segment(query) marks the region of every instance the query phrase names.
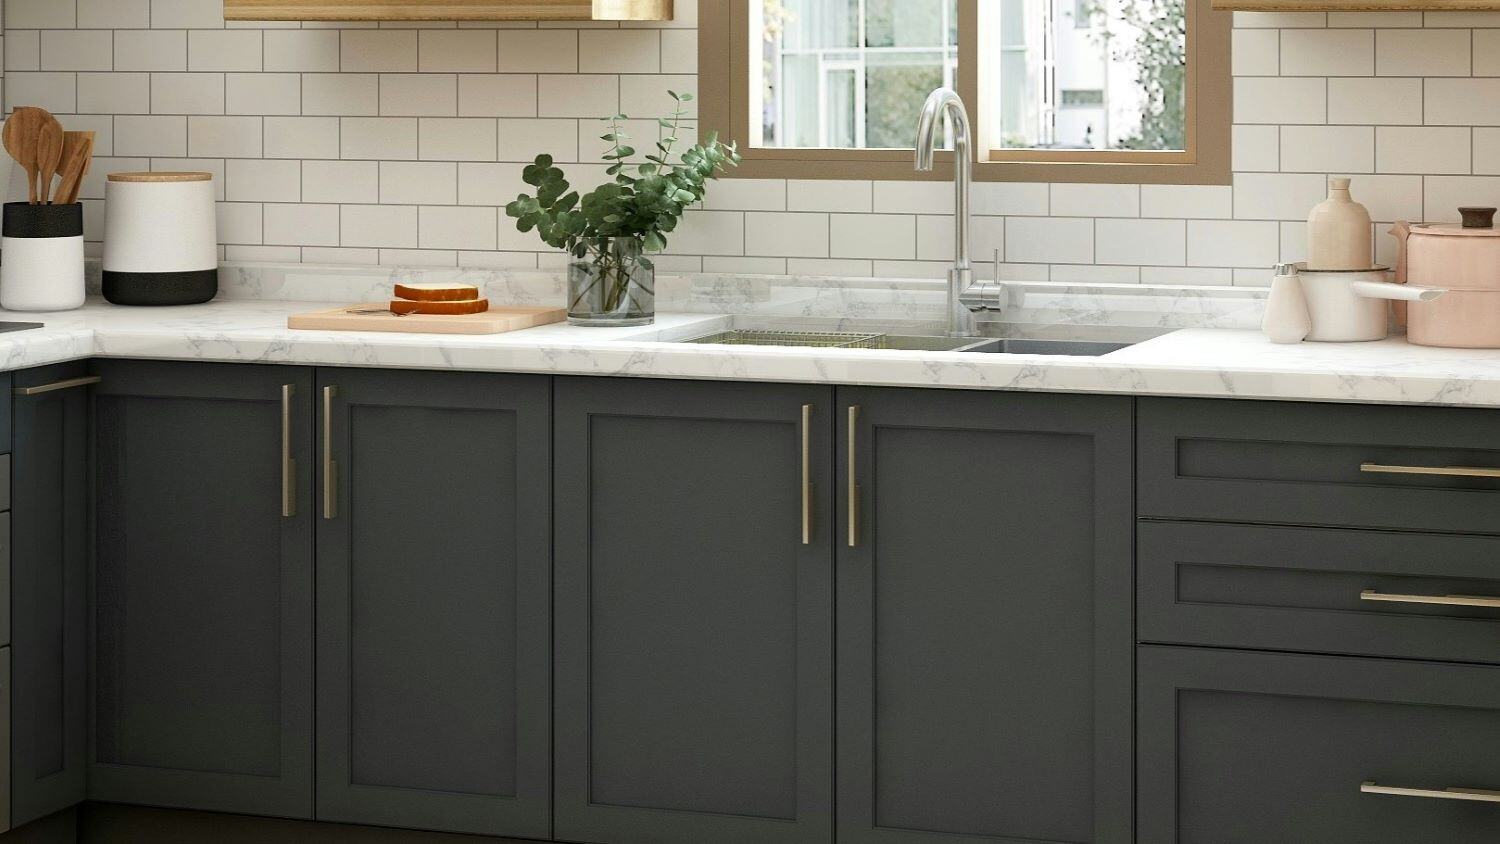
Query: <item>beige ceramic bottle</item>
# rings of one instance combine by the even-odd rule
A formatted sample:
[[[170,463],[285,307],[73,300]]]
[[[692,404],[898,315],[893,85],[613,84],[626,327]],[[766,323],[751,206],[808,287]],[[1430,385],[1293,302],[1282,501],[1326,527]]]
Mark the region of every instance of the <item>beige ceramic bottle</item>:
[[[1308,268],[1318,270],[1367,270],[1372,268],[1372,227],[1371,218],[1366,208],[1353,200],[1350,191],[1351,180],[1347,178],[1331,178],[1329,182],[1329,197],[1313,209],[1308,222]]]

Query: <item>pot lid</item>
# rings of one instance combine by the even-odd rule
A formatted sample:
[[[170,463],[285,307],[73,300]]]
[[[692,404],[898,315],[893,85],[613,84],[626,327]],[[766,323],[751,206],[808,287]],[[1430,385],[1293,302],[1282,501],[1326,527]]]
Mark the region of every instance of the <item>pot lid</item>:
[[[1493,225],[1497,209],[1491,207],[1462,207],[1458,209],[1463,220],[1462,224],[1416,224],[1411,227],[1413,233],[1430,234],[1444,236],[1488,237],[1500,236],[1500,230]]]

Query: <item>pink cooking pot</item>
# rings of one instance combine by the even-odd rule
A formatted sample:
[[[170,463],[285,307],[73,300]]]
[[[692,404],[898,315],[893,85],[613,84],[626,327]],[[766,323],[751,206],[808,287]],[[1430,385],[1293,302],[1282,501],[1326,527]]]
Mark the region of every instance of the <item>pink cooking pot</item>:
[[[1396,282],[1420,287],[1448,289],[1447,295],[1428,301],[1406,303],[1408,341],[1417,345],[1466,348],[1500,348],[1500,229],[1494,228],[1495,208],[1460,208],[1463,224],[1411,224],[1399,221],[1391,231],[1401,245],[1396,268]]]

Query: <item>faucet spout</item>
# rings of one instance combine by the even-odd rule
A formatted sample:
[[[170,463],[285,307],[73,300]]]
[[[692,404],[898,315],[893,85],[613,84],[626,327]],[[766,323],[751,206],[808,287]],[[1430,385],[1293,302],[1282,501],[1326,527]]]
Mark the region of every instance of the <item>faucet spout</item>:
[[[914,167],[920,172],[931,171],[934,167],[938,133],[942,126],[942,116],[947,115],[952,127],[955,151],[955,226],[954,266],[949,275],[948,305],[949,317],[948,332],[950,336],[973,336],[976,332],[974,312],[986,310],[1000,310],[1004,299],[1003,290],[998,283],[975,283],[973,276],[971,249],[971,231],[972,221],[970,200],[973,176],[973,139],[970,119],[961,97],[952,89],[940,88],[929,95],[922,109],[918,124]]]

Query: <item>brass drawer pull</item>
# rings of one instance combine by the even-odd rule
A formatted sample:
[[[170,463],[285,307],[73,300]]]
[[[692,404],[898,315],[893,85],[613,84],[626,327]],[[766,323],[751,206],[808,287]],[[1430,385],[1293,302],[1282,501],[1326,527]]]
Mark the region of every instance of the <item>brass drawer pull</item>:
[[[1500,803],[1500,791],[1468,788],[1424,789],[1381,786],[1369,780],[1361,784],[1360,789],[1363,793],[1422,798]]]
[[[332,520],[337,517],[337,465],[333,455],[333,405],[337,391],[336,387],[328,386],[323,389],[323,428],[322,432],[323,444],[323,519]]]
[[[293,456],[292,435],[292,409],[294,385],[286,384],[281,388],[281,456],[282,470],[281,515],[286,518],[294,517],[296,513],[295,491],[296,485],[296,462]]]
[[[1365,473],[1461,477],[1488,478],[1500,478],[1500,468],[1474,467],[1431,467],[1388,465],[1369,463],[1363,463],[1359,469]]]
[[[860,488],[858,482],[856,463],[857,449],[857,433],[860,410],[860,406],[850,406],[848,410],[847,431],[847,518],[848,528],[847,545],[851,548],[858,548],[859,528]]]
[[[813,404],[803,404],[801,412],[801,463],[800,467],[801,481],[801,541],[803,545],[812,545],[813,493],[811,471],[811,426],[813,414]]]
[[[31,396],[80,387],[95,385],[102,381],[101,376],[84,376],[60,381],[38,386],[14,388],[13,393],[19,396]]]
[[[1457,595],[1431,596],[1383,593],[1372,590],[1363,590],[1360,595],[1360,599],[1366,601],[1476,607],[1500,609],[1500,597],[1492,597]]]

